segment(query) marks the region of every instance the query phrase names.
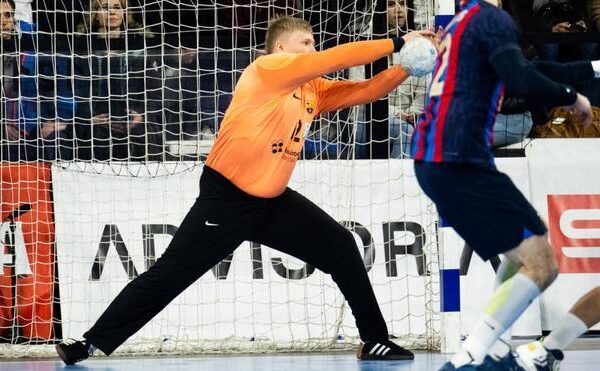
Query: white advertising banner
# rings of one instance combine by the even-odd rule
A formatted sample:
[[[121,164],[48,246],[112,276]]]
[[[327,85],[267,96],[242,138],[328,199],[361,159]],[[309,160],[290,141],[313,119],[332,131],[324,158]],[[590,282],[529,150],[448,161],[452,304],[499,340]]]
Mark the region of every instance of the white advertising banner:
[[[97,174],[53,167],[53,182],[56,222],[56,236],[63,336],[78,338],[89,328],[111,301],[129,281],[146,270],[165,249],[177,227],[197,196],[201,167],[177,173],[177,163],[170,169],[163,165],[141,167],[137,177],[114,175],[114,167],[97,168]],[[435,323],[431,313],[439,311],[434,211],[420,190],[413,175],[412,161],[307,161],[299,163],[290,186],[305,195],[340,222],[354,226],[355,235],[391,333],[422,335]],[[194,339],[220,339],[232,336],[249,339],[269,338],[284,341],[357,335],[353,316],[330,277],[306,268],[304,263],[267,248],[244,243],[234,254],[231,262],[224,262],[215,270],[207,273],[172,303],[135,336],[140,338],[157,339],[172,337]],[[202,248],[202,241],[197,241],[198,248]]]
[[[137,177],[115,175],[115,165],[77,171],[53,167],[53,182],[63,336],[78,338],[90,327],[110,302],[127,283],[147,269],[162,254],[197,195],[201,168],[185,164],[160,164],[126,169]],[[439,284],[435,210],[417,185],[410,160],[376,161],[305,161],[298,164],[290,185],[347,226],[351,226],[391,333],[401,336],[407,334],[422,335],[432,330],[439,331]],[[352,314],[331,278],[280,252],[247,242],[235,251],[232,258],[206,274],[172,303],[134,337],[149,339],[180,338],[197,339],[221,339],[229,337],[286,341],[357,335]],[[580,296],[600,283],[600,232],[600,140],[538,140],[528,147],[527,158],[497,159],[499,171],[506,172],[547,222],[561,271],[558,279],[513,328],[513,335],[534,336],[552,328]],[[479,317],[493,288],[494,273],[491,262],[484,263],[473,253],[469,260],[462,239],[448,234],[444,238],[443,269],[461,269],[461,309],[460,332],[465,335]]]
[[[534,141],[527,149],[527,154],[532,192],[532,203],[548,224],[550,240],[559,265],[560,273],[554,284],[547,290],[542,299],[542,329],[551,330],[561,318],[583,294],[600,284],[600,139],[546,139]]]

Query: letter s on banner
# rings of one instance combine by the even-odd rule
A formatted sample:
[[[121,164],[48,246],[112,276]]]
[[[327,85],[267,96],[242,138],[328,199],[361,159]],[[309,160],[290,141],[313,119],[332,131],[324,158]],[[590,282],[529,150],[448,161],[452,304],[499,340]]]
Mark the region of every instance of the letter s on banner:
[[[550,241],[561,273],[600,273],[600,194],[579,194],[575,195],[547,195],[549,230]]]

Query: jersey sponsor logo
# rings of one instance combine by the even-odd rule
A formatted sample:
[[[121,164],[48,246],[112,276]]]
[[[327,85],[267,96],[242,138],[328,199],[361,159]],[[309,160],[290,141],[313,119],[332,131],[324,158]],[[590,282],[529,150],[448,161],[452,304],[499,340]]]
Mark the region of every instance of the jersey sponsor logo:
[[[283,140],[277,140],[271,143],[271,153],[274,154],[281,153],[283,150]]]
[[[300,153],[300,152],[289,150],[287,147],[284,151],[285,154],[289,156],[291,156],[295,158],[299,157]]]
[[[561,273],[600,273],[600,194],[579,194],[575,195],[548,195],[547,199],[548,205],[549,236]]]

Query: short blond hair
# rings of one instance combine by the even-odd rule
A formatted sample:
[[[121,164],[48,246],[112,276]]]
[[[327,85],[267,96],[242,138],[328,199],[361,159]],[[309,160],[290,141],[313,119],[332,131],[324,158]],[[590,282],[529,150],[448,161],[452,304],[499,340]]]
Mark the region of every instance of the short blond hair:
[[[265,38],[265,49],[267,53],[272,53],[275,46],[275,43],[282,34],[299,30],[302,31],[306,31],[312,34],[312,28],[310,24],[303,19],[289,16],[279,16],[271,20]]]

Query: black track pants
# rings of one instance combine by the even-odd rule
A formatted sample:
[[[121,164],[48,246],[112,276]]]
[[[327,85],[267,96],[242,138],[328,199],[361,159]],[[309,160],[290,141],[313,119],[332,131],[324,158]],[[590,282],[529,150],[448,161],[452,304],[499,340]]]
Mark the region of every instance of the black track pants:
[[[254,241],[298,258],[331,275],[345,297],[354,315],[360,335],[363,341],[388,339],[386,324],[379,308],[355,241],[352,234],[316,205],[295,191],[288,189],[281,195],[272,199],[264,199],[251,196],[243,192],[214,170],[205,165],[200,182],[200,195],[186,216],[165,252],[150,269],[129,283],[112,302],[90,330],[84,334],[85,338],[106,354],[110,354],[149,321],[190,285],[229,255],[244,241]]]

